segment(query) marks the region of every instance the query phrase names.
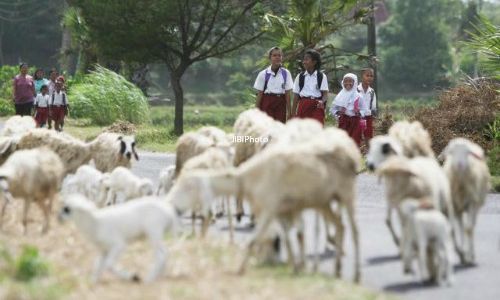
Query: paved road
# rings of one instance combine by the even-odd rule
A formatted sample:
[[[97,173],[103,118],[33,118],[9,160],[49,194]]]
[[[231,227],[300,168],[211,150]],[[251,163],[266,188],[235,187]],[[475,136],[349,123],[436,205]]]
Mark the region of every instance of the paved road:
[[[500,299],[500,194],[488,194],[486,205],[482,208],[476,229],[476,254],[479,265],[469,268],[455,267],[455,282],[453,287],[430,287],[421,285],[416,277],[409,275],[403,275],[401,262],[397,257],[397,250],[384,223],[386,204],[382,185],[378,184],[376,176],[361,174],[358,181],[358,198],[356,216],[360,233],[362,264],[362,284],[374,289],[397,294],[405,299],[467,300],[476,299],[486,300]],[[168,154],[142,153],[140,162],[134,166],[133,170],[137,174],[156,180],[161,168],[174,163],[174,155]],[[347,243],[343,277],[348,279],[352,278],[353,272],[351,235],[348,231],[346,238]],[[332,275],[334,251],[326,251],[322,256],[320,271]],[[244,219],[237,227],[236,241],[244,241],[250,236],[251,232],[247,227],[248,221]],[[221,219],[212,229],[212,234],[218,234],[227,237],[227,224]],[[308,243],[308,252],[312,253],[312,243]]]

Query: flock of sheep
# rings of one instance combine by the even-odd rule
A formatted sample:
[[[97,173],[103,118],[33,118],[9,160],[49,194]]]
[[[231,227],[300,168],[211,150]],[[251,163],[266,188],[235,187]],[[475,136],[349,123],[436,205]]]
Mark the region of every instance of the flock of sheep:
[[[247,201],[256,228],[238,272],[243,273],[249,258],[261,248],[274,243],[277,233],[284,242],[287,256],[295,271],[299,271],[305,267],[304,209],[312,209],[317,212],[316,219],[335,229],[334,236],[328,230],[323,238],[316,225],[316,240],[324,238],[336,247],[334,270],[337,277],[341,275],[345,231],[342,219],[346,215],[351,230],[354,248],[354,282],[361,279],[359,236],[355,217],[357,176],[362,170],[362,155],[353,140],[342,129],[324,128],[316,120],[294,119],[285,124],[275,121],[257,109],[251,109],[240,114],[234,125],[234,133],[228,134],[215,127],[206,127],[180,136],[176,148],[176,164],[161,171],[156,192],[151,180],[137,177],[130,170],[131,162],[138,159],[134,138],[114,133],[103,133],[90,143],[83,142],[67,134],[35,128],[32,118],[12,117],[4,126],[0,139],[0,193],[4,199],[1,219],[6,212],[7,204],[15,198],[24,199],[23,224],[26,231],[30,203],[36,203],[44,213],[43,231],[47,232],[53,203],[60,196],[62,204],[58,216],[61,221],[71,219],[88,239],[96,245],[101,254],[92,275],[92,281],[98,281],[104,271],[109,270],[121,278],[136,281],[141,279],[134,273],[118,268],[115,262],[131,240],[144,236],[148,237],[155,252],[154,263],[145,281],[155,280],[164,271],[166,252],[163,239],[166,231],[178,233],[181,227],[180,216],[191,211],[194,226],[195,217],[202,217],[201,235],[205,234],[214,216],[228,215],[231,242],[233,238],[233,216],[231,200],[235,199],[237,221],[244,213],[243,201]],[[386,135],[372,138],[366,160],[366,166],[385,181],[387,200],[387,224],[401,255],[404,272],[412,272],[412,262],[416,259],[421,279],[451,284],[453,279],[454,250],[463,264],[474,264],[474,229],[479,209],[484,203],[489,187],[489,173],[483,150],[473,142],[462,138],[453,139],[437,159],[432,152],[430,136],[420,123],[403,121],[395,124]],[[392,226],[391,214],[394,209],[399,217],[401,232],[399,237]],[[313,269],[317,269],[320,254],[317,250]],[[299,254],[295,256],[293,242],[297,242]],[[293,228],[297,234],[295,240],[289,234]],[[234,137],[252,137],[242,141]],[[445,162],[441,168],[438,159]]]

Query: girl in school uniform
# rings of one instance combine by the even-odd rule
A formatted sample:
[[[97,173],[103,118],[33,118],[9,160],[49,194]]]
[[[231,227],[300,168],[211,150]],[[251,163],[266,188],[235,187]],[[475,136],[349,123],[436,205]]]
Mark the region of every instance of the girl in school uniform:
[[[292,114],[300,118],[312,118],[324,125],[325,112],[325,108],[328,95],[328,85],[326,75],[320,71],[321,63],[321,57],[318,51],[310,49],[305,52],[303,60],[303,66],[305,71],[300,73],[295,79],[293,91],[294,95]]]
[[[365,142],[367,148],[371,138],[373,137],[373,119],[377,112],[377,100],[375,92],[371,85],[374,79],[374,70],[370,68],[366,68],[362,69],[361,76],[362,82],[358,86],[358,92],[360,95],[366,109],[364,113],[366,122],[366,128],[363,133]]]
[[[46,124],[48,120],[49,115],[49,111],[50,97],[48,93],[48,86],[46,85],[42,85],[40,89],[40,93],[36,96],[34,104],[35,108],[35,119],[37,127],[44,127]]]
[[[274,47],[269,50],[268,54],[271,64],[269,67],[259,73],[255,82],[254,87],[258,92],[257,96],[256,107],[265,112],[274,119],[285,123],[290,115],[290,91],[292,88],[292,81],[290,72],[282,66],[282,50],[278,47]]]
[[[336,97],[330,111],[332,115],[338,119],[339,128],[345,130],[352,139],[360,146],[361,142],[361,135],[365,125],[364,114],[367,109],[364,102],[361,99],[360,95],[357,91],[357,75],[350,73],[344,75],[342,82],[342,89]]]
[[[66,93],[62,90],[63,86],[63,82],[56,80],[55,90],[50,99],[50,108],[51,118],[54,122],[54,127],[56,131],[62,131],[63,129],[65,116],[67,112],[68,102]]]

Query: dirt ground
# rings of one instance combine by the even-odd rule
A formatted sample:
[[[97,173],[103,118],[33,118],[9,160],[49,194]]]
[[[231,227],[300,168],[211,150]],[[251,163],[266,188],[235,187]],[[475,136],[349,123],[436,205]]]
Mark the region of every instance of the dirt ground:
[[[175,239],[167,237],[165,241],[168,251],[166,274],[155,283],[147,284],[138,284],[121,280],[106,272],[100,283],[93,285],[88,280],[98,252],[83,238],[72,223],[59,224],[53,215],[50,233],[41,235],[42,215],[36,206],[32,206],[30,213],[31,220],[27,235],[23,234],[21,219],[22,201],[18,200],[8,206],[4,222],[3,229],[0,233],[0,245],[16,257],[24,245],[35,245],[39,250],[40,256],[49,263],[49,273],[47,277],[34,280],[30,283],[21,283],[11,279],[0,279],[0,299],[153,299],[340,299],[387,299],[386,295],[377,294],[360,287],[326,276],[315,274],[292,275],[291,271],[287,266],[269,267],[249,267],[248,271],[243,277],[235,274],[243,252],[239,246],[230,245],[227,241],[216,240],[208,238],[203,241],[198,238]],[[143,277],[148,272],[152,262],[152,254],[146,241],[138,241],[130,246],[119,260],[120,265],[127,270],[137,272]]]

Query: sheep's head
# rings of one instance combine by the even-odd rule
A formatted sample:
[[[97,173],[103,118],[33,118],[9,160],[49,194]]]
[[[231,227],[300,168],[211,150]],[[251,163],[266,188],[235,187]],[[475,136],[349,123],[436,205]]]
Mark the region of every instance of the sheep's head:
[[[80,216],[82,212],[87,212],[92,211],[97,209],[94,203],[90,201],[81,194],[72,194],[67,196],[61,209],[58,215],[58,220],[61,222],[72,219],[75,220]]]
[[[400,144],[393,138],[389,136],[377,136],[370,140],[370,144],[369,151],[367,155],[366,163],[369,170],[373,171],[380,167],[380,165],[390,157],[393,156],[402,155],[403,152]]]
[[[469,164],[469,157],[480,160],[484,160],[484,152],[482,148],[478,145],[467,139],[463,138],[455,138],[450,141],[446,147],[438,157],[439,160],[445,160],[451,162],[452,166],[459,170],[463,171],[468,168]]]
[[[139,160],[139,157],[136,151],[135,146],[136,146],[135,137],[131,136],[121,136],[121,134],[118,138],[119,144],[120,142],[120,148],[119,153],[123,158],[124,156],[127,160],[131,160],[133,155],[136,160]]]

